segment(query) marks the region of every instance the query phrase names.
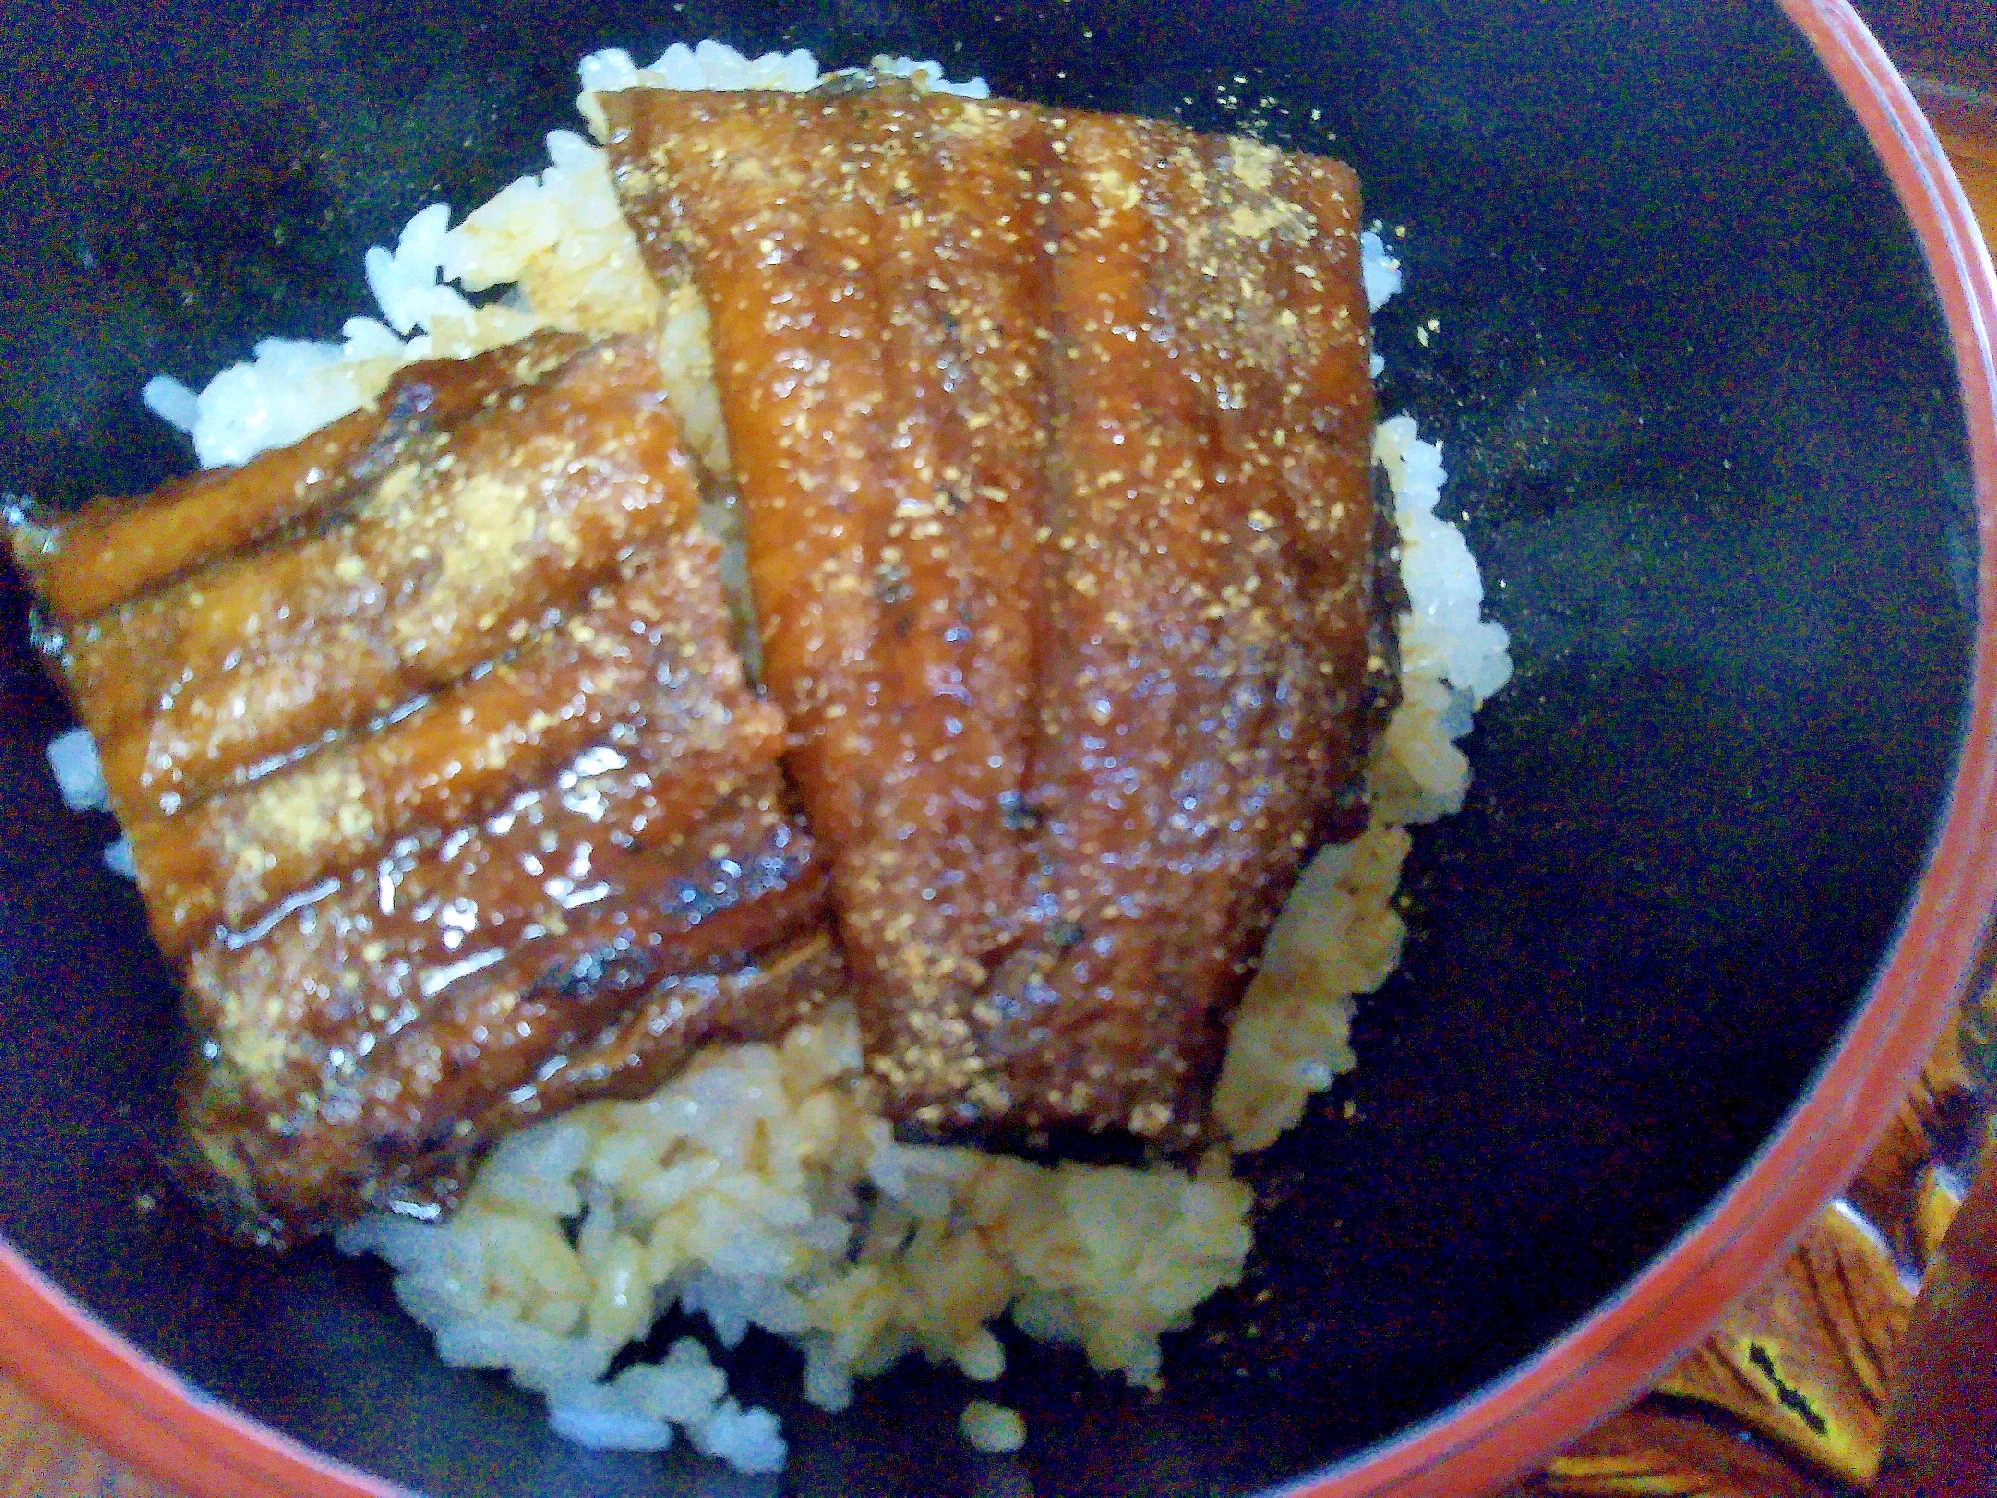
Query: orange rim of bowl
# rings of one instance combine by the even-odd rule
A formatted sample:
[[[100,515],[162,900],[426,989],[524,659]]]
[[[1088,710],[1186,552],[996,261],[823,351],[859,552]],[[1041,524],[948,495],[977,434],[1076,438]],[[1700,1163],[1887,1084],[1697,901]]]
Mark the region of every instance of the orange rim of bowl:
[[[1817,1210],[1851,1179],[1963,998],[1997,891],[1997,765],[1997,624],[1984,623],[1975,642],[1967,724],[1944,822],[1889,960],[1816,1082],[1743,1173],[1668,1250],[1592,1314],[1490,1387],[1294,1489],[1292,1498],[1461,1498],[1498,1489],[1634,1398],[1776,1262]],[[110,1449],[196,1498],[399,1498],[397,1486],[329,1458],[211,1398],[107,1328],[0,1239],[0,1359],[40,1398]],[[1868,134],[1920,244],[1952,338],[1970,444],[1980,555],[1978,617],[1997,622],[1997,274],[1948,159],[1905,82],[1847,0],[1781,0]]]

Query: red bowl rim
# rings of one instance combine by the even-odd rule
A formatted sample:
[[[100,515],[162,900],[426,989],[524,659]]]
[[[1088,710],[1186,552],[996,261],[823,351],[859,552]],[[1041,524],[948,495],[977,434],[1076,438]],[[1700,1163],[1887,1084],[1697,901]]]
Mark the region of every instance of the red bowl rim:
[[[1294,1490],[1294,1498],[1462,1498],[1499,1489],[1632,1400],[1770,1268],[1818,1210],[1852,1178],[1965,994],[1997,892],[1997,812],[1997,626],[1984,626],[1974,646],[1971,711],[1946,818],[1889,961],[1817,1081],[1743,1174],[1662,1256],[1586,1319],[1488,1389]],[[0,1358],[34,1394],[112,1450],[196,1498],[402,1498],[394,1485],[333,1460],[211,1398],[110,1330],[0,1239]],[[1997,621],[1997,275],[1964,193],[1916,99],[1848,0],[1780,0],[1865,128],[1920,242],[1952,336],[1969,436],[1980,547],[1979,616]]]

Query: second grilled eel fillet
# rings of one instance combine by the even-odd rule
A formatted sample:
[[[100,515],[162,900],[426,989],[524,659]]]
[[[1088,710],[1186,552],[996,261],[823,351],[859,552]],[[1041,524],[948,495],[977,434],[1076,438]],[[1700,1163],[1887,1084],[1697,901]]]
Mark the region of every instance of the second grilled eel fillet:
[[[65,677],[80,714],[102,734],[154,931],[182,970],[197,1052],[185,1098],[193,1178],[250,1237],[282,1243],[384,1205],[438,1211],[483,1146],[552,1107],[655,1087],[711,1039],[775,1038],[841,988],[843,968],[825,917],[824,873],[778,769],[784,719],[745,682],[723,586],[721,548],[696,528],[698,497],[652,357],[640,342],[533,339],[464,375],[435,379],[437,421],[392,444],[394,464],[356,461],[346,497],[249,545],[188,550],[183,572],[66,631]],[[82,572],[131,514],[172,515],[173,499],[90,507],[62,530],[64,566]],[[259,490],[297,469],[295,451],[206,490],[281,509],[297,497]],[[144,673],[160,697],[133,693],[123,674]],[[29,570],[51,612],[61,586]],[[145,764],[117,755],[143,741]]]
[[[1373,415],[1354,176],[1340,164],[1145,121],[933,96],[889,84],[843,96],[632,91],[602,96],[620,192],[656,275],[691,266],[713,318],[717,374],[745,511],[768,686],[791,720],[790,768],[832,864],[833,898],[857,986],[870,1064],[898,1115],[926,1127],[1111,1127],[1178,1144],[1194,1137],[1229,1013],[1300,862],[1363,798],[1363,764],[1394,675],[1375,643],[1380,606],[1369,468]]]

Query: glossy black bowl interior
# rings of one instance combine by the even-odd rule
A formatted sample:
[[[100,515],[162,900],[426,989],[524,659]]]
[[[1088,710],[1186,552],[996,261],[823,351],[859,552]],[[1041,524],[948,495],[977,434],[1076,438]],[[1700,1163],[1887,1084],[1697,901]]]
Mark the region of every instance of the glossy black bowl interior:
[[[155,370],[198,382],[263,333],[326,336],[367,304],[360,254],[438,196],[462,210],[541,160],[542,132],[571,126],[576,56],[615,43],[646,60],[670,41],[718,35],[748,50],[808,45],[830,64],[895,49],[1040,100],[1160,113],[1350,158],[1406,260],[1410,289],[1379,318],[1385,402],[1438,434],[1519,673],[1469,741],[1478,779],[1466,814],[1418,841],[1406,968],[1362,1011],[1359,1074],[1251,1170],[1266,1203],[1250,1278],[1171,1343],[1168,1393],[1140,1398],[1064,1355],[1018,1345],[1000,1396],[1026,1413],[1032,1440],[1016,1460],[974,1460],[952,1431],[965,1388],[916,1364],[868,1386],[836,1422],[794,1399],[796,1359],[764,1341],[735,1358],[737,1392],[779,1407],[794,1449],[785,1491],[832,1494],[1229,1494],[1302,1476],[1472,1392],[1591,1308],[1667,1245],[1777,1126],[1863,997],[1920,865],[1959,739],[1975,564],[1963,427],[1942,327],[1915,245],[1857,125],[1775,5],[1663,0],[1507,6],[1458,0],[1237,4],[726,4],[225,7],[10,6],[0,269],[0,486],[60,499],[146,487],[192,460],[137,399]],[[281,1264],[218,1247],[174,1204],[136,1211],[173,1035],[172,996],[128,889],[98,866],[109,823],[62,812],[41,759],[66,717],[24,646],[19,590],[0,603],[0,1230],[108,1323],[215,1395],[323,1450],[435,1494],[762,1492],[694,1457],[595,1457],[551,1439],[536,1405],[492,1377],[446,1372],[394,1305],[382,1270],[311,1252]]]

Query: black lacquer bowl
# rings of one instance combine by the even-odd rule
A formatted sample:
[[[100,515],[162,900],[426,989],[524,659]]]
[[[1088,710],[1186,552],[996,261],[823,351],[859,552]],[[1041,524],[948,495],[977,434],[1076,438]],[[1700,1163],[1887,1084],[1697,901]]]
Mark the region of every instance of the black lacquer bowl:
[[[1406,259],[1410,289],[1380,316],[1384,402],[1436,434],[1519,671],[1468,741],[1477,777],[1466,813],[1418,841],[1406,966],[1361,1012],[1358,1074],[1250,1171],[1264,1203],[1250,1278],[1168,1343],[1168,1392],[1153,1398],[1090,1375],[1077,1356],[1018,1345],[1002,1392],[1032,1431],[1019,1457],[975,1458],[952,1430],[965,1391],[916,1363],[869,1385],[837,1420],[801,1405],[792,1355],[754,1339],[736,1361],[736,1391],[781,1411],[794,1455],[780,1490],[808,1495],[1233,1494],[1313,1480],[1312,1493],[1473,1493],[1498,1483],[1625,1399],[1760,1272],[1858,1160],[1967,983],[1994,891],[1997,669],[1997,457],[1991,272],[1958,191],[1904,87],[1841,0],[1208,4],[544,4],[372,7],[322,2],[285,6],[7,6],[0,486],[59,501],[147,488],[191,459],[136,395],[155,370],[198,379],[268,333],[323,337],[366,304],[360,254],[438,196],[463,209],[539,161],[542,132],[571,124],[576,57],[716,35],[748,50],[808,45],[830,66],[903,51],[1032,99],[1164,114],[1349,158]],[[142,1212],[174,1041],[173,996],[129,889],[99,866],[109,824],[62,811],[41,754],[66,718],[24,640],[25,601],[10,582],[0,619],[0,1355],[97,1435],[199,1494],[716,1494],[770,1490],[692,1455],[595,1456],[553,1439],[537,1404],[494,1377],[444,1370],[376,1267],[310,1251],[282,1263],[219,1245],[169,1196]]]

